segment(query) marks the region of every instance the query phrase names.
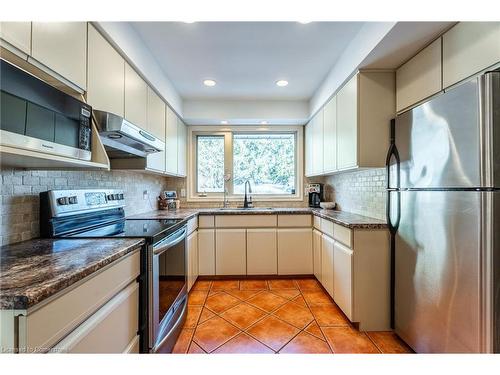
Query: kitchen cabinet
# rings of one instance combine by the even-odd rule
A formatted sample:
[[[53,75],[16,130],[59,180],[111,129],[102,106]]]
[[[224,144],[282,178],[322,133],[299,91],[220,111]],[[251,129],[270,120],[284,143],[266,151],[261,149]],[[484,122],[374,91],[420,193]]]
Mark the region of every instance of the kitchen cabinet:
[[[130,65],[126,63],[125,66],[125,87],[124,108],[125,118],[130,122],[142,129],[147,129],[147,114],[148,92],[148,87],[146,83]]]
[[[323,135],[322,139],[323,143],[323,173],[327,173],[334,172],[337,168],[337,146],[336,142],[337,136],[336,132],[337,126],[336,124],[337,100],[335,96],[324,106],[323,123]]]
[[[167,174],[177,175],[178,169],[178,131],[177,116],[169,106],[167,106],[166,123],[166,138],[165,147],[166,167],[165,169]]]
[[[123,117],[124,113],[125,83],[125,61],[120,55],[90,23],[88,26],[88,54],[87,77],[87,102],[95,109],[107,111]]]
[[[178,154],[177,161],[178,159],[177,175],[185,177],[186,175],[187,153],[187,128],[180,118],[177,118],[178,132],[177,130],[178,138],[178,144],[177,146]]]
[[[500,62],[500,22],[461,22],[443,34],[443,87],[446,88]]]
[[[313,269],[314,275],[319,282],[323,284],[322,273],[321,253],[322,245],[322,235],[319,230],[313,229]]]
[[[247,253],[247,275],[273,275],[277,274],[277,233],[275,228],[260,228],[256,229],[247,229],[246,239]]]
[[[198,231],[198,271],[199,275],[215,275],[216,270],[215,259],[215,229],[202,229],[200,220],[200,228]]]
[[[312,223],[311,222],[311,215],[299,215],[295,214],[285,215],[282,214],[278,215],[278,227],[311,227]]]
[[[191,234],[188,235],[186,243],[187,249],[187,287],[188,293],[194,284],[198,276],[198,233],[195,229]]]
[[[246,275],[246,229],[216,229],[215,248],[216,246],[216,275]]]
[[[358,90],[357,91],[358,76],[355,74],[337,94],[337,166],[339,170],[355,167],[357,163],[357,122],[358,118],[357,113],[358,100],[357,96]]]
[[[284,229],[280,228],[277,230],[278,238],[278,275],[297,274],[305,274],[312,275],[313,273],[312,231],[311,227],[307,228],[302,228]]]
[[[312,118],[312,140],[313,138],[312,172],[314,174],[321,174],[323,171],[323,124],[324,120],[323,113],[323,108]]]
[[[233,227],[246,228],[250,228],[275,227],[277,224],[277,215],[250,215],[215,215],[215,226],[229,228]]]
[[[305,158],[305,175],[308,176],[313,175],[313,154],[314,150],[313,143],[313,133],[312,129],[313,125],[311,120],[305,127],[305,154],[304,152]]]
[[[333,251],[333,255],[334,261],[332,265],[333,269],[333,281],[332,279],[333,295],[336,303],[350,320],[353,320],[353,250],[336,241],[333,245],[332,241]]]
[[[0,22],[0,38],[27,55],[31,54],[31,22]]]
[[[87,22],[32,22],[31,55],[34,59],[48,68],[60,75],[80,88],[84,91],[86,90],[87,72]]]
[[[442,56],[441,49],[442,47],[441,38],[438,38],[403,65],[396,71],[396,109],[398,112],[410,107],[439,92],[442,90]]]
[[[148,86],[147,115],[147,124],[146,131],[157,137],[164,142],[165,141],[166,123],[166,105],[158,95]],[[160,172],[165,172],[165,165],[166,161],[165,154],[165,150],[147,155],[147,168]]]
[[[334,239],[329,236],[322,234],[321,257],[321,282],[323,286],[332,298],[335,298],[334,289],[334,261],[335,263],[334,254]]]

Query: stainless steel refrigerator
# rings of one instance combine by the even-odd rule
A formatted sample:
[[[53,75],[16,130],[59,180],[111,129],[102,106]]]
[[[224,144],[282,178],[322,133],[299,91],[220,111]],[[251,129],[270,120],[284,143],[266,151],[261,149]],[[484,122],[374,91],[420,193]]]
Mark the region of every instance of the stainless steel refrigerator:
[[[461,84],[398,116],[392,125],[391,144],[387,157],[388,183],[387,203],[388,223],[392,235],[391,246],[393,261],[392,277],[393,321],[395,332],[419,353],[500,352],[500,72],[489,72]]]

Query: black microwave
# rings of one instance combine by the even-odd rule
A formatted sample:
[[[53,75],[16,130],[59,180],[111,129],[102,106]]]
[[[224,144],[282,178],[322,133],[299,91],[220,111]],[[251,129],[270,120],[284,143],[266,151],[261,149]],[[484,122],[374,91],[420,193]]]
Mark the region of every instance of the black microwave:
[[[4,60],[0,60],[0,145],[41,152],[83,160],[91,160],[91,139],[92,131],[90,122],[92,111],[91,106],[51,86],[30,74],[12,65]]]

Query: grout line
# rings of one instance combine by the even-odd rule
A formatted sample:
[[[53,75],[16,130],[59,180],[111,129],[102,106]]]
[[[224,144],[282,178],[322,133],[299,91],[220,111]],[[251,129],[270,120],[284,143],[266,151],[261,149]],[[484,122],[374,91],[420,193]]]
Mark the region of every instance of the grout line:
[[[369,335],[365,332],[363,332],[364,334],[372,343],[381,354],[385,354],[384,353],[380,348]]]

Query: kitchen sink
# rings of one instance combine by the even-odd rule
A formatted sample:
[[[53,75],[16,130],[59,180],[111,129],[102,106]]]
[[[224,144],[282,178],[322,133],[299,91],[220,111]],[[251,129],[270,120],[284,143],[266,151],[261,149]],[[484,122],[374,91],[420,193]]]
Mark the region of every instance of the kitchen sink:
[[[250,208],[239,207],[233,208],[235,207],[221,207],[223,208],[218,208],[218,210],[229,211],[239,211],[258,210],[272,210],[275,208],[269,207],[248,207]]]

